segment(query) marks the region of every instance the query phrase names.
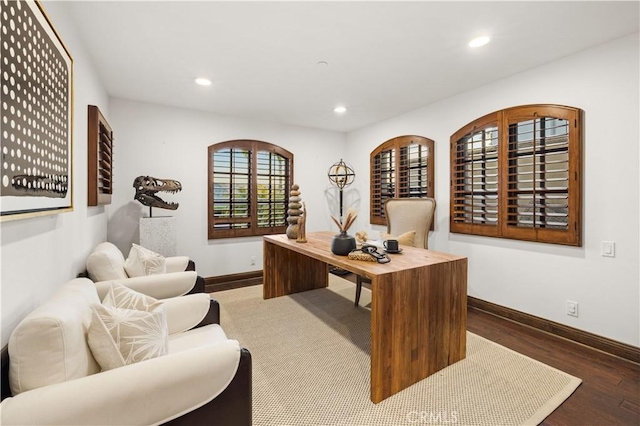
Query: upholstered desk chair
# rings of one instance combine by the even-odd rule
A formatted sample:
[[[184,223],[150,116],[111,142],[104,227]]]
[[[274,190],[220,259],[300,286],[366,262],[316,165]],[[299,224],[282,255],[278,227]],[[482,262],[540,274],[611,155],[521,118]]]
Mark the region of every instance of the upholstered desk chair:
[[[413,246],[428,249],[428,233],[432,226],[436,204],[435,199],[431,198],[396,198],[385,201],[385,212],[387,223],[387,233],[390,237],[382,239],[396,238],[404,234],[416,232],[413,238]],[[357,275],[355,305],[358,306],[362,287],[362,281],[369,282],[366,278]]]

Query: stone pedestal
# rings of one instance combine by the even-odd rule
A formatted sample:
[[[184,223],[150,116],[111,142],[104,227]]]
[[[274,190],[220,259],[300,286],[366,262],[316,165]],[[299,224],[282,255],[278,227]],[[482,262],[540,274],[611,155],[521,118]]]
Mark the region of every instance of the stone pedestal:
[[[158,253],[165,257],[176,256],[177,246],[177,225],[175,217],[144,217],[139,220],[140,230],[140,240],[139,244],[143,247]]]

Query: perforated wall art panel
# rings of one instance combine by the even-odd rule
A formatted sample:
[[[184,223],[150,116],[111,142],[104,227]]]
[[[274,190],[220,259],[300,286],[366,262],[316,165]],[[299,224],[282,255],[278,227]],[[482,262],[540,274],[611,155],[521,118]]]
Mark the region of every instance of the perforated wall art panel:
[[[72,208],[72,165],[71,161],[72,135],[72,59],[47,17],[39,2],[0,0],[0,86],[1,139],[0,192],[3,218],[12,215],[39,212],[55,212]]]

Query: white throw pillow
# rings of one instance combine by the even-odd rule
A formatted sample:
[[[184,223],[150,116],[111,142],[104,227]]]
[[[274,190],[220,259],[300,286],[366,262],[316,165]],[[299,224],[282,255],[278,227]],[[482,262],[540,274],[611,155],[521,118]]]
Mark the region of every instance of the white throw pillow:
[[[88,343],[94,357],[102,369],[104,371],[165,355],[168,353],[168,330],[164,306],[160,306],[150,312],[111,307],[98,304],[92,304],[92,321],[88,331]]]
[[[166,273],[166,259],[161,255],[157,253],[136,244],[132,244],[132,247],[124,264],[124,269],[129,277],[136,277],[149,275]]]
[[[104,306],[145,311],[150,312],[163,304],[162,302],[154,298],[135,291],[115,281],[110,283],[108,291],[102,302]]]
[[[104,242],[97,245],[96,247],[88,257],[86,262],[86,266],[89,277],[93,282],[117,279],[126,279],[127,275],[124,269],[125,260],[121,251],[114,245],[108,242]]]

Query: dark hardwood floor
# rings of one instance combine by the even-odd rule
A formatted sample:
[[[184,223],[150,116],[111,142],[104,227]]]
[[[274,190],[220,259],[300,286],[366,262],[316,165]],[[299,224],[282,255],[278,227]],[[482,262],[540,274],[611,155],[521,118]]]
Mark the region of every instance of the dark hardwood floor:
[[[640,425],[640,366],[632,362],[595,350],[574,342],[473,309],[468,310],[468,327],[469,331],[539,361],[582,379],[582,383],[573,394],[544,421],[542,425]]]

